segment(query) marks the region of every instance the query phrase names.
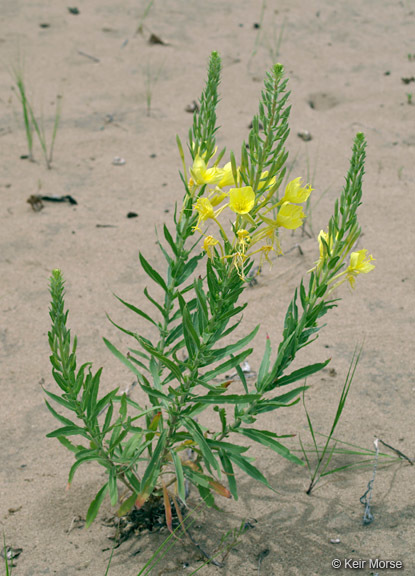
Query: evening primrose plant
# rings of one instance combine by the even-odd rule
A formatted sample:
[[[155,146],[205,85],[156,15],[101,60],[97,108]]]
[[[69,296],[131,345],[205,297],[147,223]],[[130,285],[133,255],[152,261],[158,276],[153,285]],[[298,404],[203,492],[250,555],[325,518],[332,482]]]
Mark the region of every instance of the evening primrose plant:
[[[207,82],[200,99],[199,112],[195,112],[186,147],[177,139],[182,168],[183,200],[176,209],[172,223],[163,227],[164,240],[157,243],[165,260],[164,270],[159,270],[140,252],[141,267],[162,295],[159,299],[146,287],[143,293],[152,309],[151,313],[118,298],[139,319],[152,325],[152,340],[133,330],[113,324],[131,338],[131,345],[125,353],[104,338],[106,346],[134,375],[146,401],[140,404],[117,388],[100,396],[101,369],[94,373],[90,362],[77,367],[76,342],[67,326],[68,313],[64,303],[64,282],[61,270],[54,270],[50,280],[52,325],[49,335],[53,376],[60,393],[45,390],[48,409],[62,426],[48,434],[74,453],[75,460],[69,472],[70,485],[79,466],[94,460],[106,470],[106,478],[89,508],[86,519],[90,526],[107,494],[120,516],[157,500],[164,502],[167,527],[172,531],[172,513],[186,503],[190,486],[194,486],[207,505],[214,505],[214,496],[238,499],[237,468],[272,489],[248,450],[256,442],[295,463],[304,464],[281,443],[278,435],[261,426],[262,414],[297,404],[306,388],[304,379],[326,367],[328,360],[289,371],[298,352],[317,338],[322,317],[339,302],[331,294],[347,279],[353,287],[358,276],[373,269],[372,259],[365,250],[353,251],[361,234],[355,213],[361,202],[366,141],[361,133],[356,136],[349,170],[342,193],[336,203],[327,230],[318,236],[319,258],[306,281],[302,281],[289,304],[279,345],[273,350],[268,336],[254,385],[248,385],[242,366],[253,350],[250,345],[260,327],[236,338],[245,305],[238,302],[247,285],[255,260],[269,261],[272,254],[282,254],[282,231],[298,229],[304,223],[304,205],[313,189],[298,176],[285,185],[289,108],[287,86],[282,65],[276,64],[266,77],[258,115],[254,117],[247,143],[243,142],[238,163],[234,153],[216,149],[216,110],[221,67],[220,56],[214,52],[210,58]],[[203,424],[205,411],[211,411],[218,425]]]

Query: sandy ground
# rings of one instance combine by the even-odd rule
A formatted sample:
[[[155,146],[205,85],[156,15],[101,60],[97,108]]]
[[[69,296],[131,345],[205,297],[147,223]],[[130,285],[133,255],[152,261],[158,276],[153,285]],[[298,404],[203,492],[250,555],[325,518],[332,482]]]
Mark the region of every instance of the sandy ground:
[[[146,3],[129,0],[77,0],[78,14],[71,14],[65,2],[48,0],[1,2],[0,133],[1,155],[0,180],[0,416],[0,528],[9,546],[23,549],[13,575],[104,575],[110,552],[109,502],[90,529],[82,529],[87,508],[104,475],[93,465],[80,470],[70,491],[64,491],[72,458],[57,442],[44,437],[56,425],[44,404],[41,384],[53,390],[48,357],[48,280],[51,269],[59,266],[65,274],[71,329],[79,336],[79,359],[104,367],[103,389],[130,384],[132,376],[109,354],[102,341],[103,335],[124,349],[129,343],[106,321],[106,311],[124,326],[136,321],[114,300],[113,293],[140,305],[147,280],[138,263],[138,250],[161,266],[153,228],[171,220],[174,205],[182,196],[175,136],[185,139],[192,117],[184,108],[201,95],[209,53],[217,49],[223,59],[218,143],[238,152],[257,105],[264,73],[276,59],[284,64],[290,80],[292,110],[289,149],[293,176],[309,176],[315,189],[311,219],[314,236],[325,226],[344,181],[354,134],[363,130],[368,140],[364,201],[359,214],[364,233],[361,245],[376,257],[376,271],[359,280],[353,293],[344,286],[340,307],[331,313],[318,341],[300,356],[303,363],[332,358],[330,369],[309,380],[308,406],[317,430],[327,434],[355,346],[365,339],[364,351],[337,437],[370,449],[376,436],[413,458],[415,430],[413,411],[415,392],[413,379],[414,258],[413,195],[414,187],[415,107],[407,94],[415,93],[415,4],[410,0],[352,0],[345,2],[286,0],[266,2],[261,29],[261,1],[204,1],[156,0],[145,22],[144,35],[135,34]],[[248,519],[252,525],[228,556],[225,568],[203,567],[201,574],[246,575],[250,574],[330,576],[333,558],[403,560],[406,575],[415,573],[414,530],[414,469],[405,462],[377,470],[372,503],[375,520],[369,527],[362,524],[363,507],[359,500],[372,476],[371,468],[338,474],[321,483],[312,496],[306,496],[307,471],[280,459],[277,455],[256,449],[257,464],[268,476],[276,494],[240,475],[241,500],[224,504],[225,512],[200,513],[194,535],[212,551],[225,533]],[[267,332],[277,346],[284,313],[296,284],[317,258],[317,241],[297,233],[282,239],[287,256],[261,275],[256,286],[246,291],[245,331],[261,321],[262,325],[250,363],[257,370]],[[24,78],[36,111],[44,115],[46,134],[51,134],[57,93],[64,96],[52,170],[46,170],[37,141],[34,164],[19,157],[27,153],[22,117],[10,70],[23,62]],[[122,545],[114,554],[110,576],[135,576],[166,535],[146,535]],[[263,419],[262,425],[280,433],[299,433],[308,442],[305,412],[300,405]],[[188,574],[201,563],[193,549],[177,545],[152,573],[157,574]],[[40,190],[40,195],[73,195],[78,205],[48,203],[37,213],[25,200]],[[151,81],[151,112],[146,111],[146,82]],[[149,45],[150,33],[158,35],[167,45]],[[389,570],[370,570],[367,564],[359,573],[391,574]],[[313,138],[306,143],[296,135],[306,129]],[[112,165],[114,156],[126,159],[123,166]],[[303,254],[289,248],[300,242]],[[138,218],[126,219],[129,211],[138,212]]]

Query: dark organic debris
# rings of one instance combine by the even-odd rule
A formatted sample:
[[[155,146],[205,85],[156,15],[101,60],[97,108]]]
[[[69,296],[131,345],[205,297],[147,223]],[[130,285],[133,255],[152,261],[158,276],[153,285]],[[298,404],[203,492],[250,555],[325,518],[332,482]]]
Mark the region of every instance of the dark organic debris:
[[[41,28],[46,29],[50,27],[50,24],[48,23],[40,23],[39,26]]]
[[[79,15],[80,13],[79,9],[76,7],[68,7],[68,12],[73,15]]]
[[[57,203],[67,202],[72,205],[78,205],[77,201],[70,195],[58,196],[36,195],[32,195],[26,200],[32,207],[36,211],[40,211],[43,207],[43,201],[53,202]]]
[[[44,208],[44,205],[42,201],[41,196],[37,195],[31,195],[27,200],[27,201],[31,206],[33,210],[33,211],[38,212]]]
[[[406,85],[410,84],[411,82],[415,82],[415,77],[413,76],[411,77],[403,77],[401,78],[402,82]]]
[[[159,36],[153,33],[149,36],[148,43],[151,45],[167,45]]]
[[[186,112],[190,113],[199,112],[199,106],[198,104],[194,99],[191,104],[186,105],[185,110]]]
[[[115,540],[115,547],[119,546],[130,538],[137,535],[141,532],[148,531],[154,533],[158,532],[163,529],[167,528],[163,498],[150,498],[140,510],[134,509],[127,515],[119,519],[114,519],[113,524],[117,529],[116,535],[109,538]],[[181,523],[176,510],[172,507],[172,526],[173,532]],[[184,505],[177,504],[180,506],[180,511],[183,517],[186,515],[186,509]]]
[[[82,51],[83,50],[78,50],[78,54],[83,56],[93,61],[94,62],[99,63],[100,61],[100,59],[96,57]]]
[[[1,548],[0,553],[1,557],[10,561],[9,567],[12,566],[14,567],[13,560],[18,558],[24,549],[20,548],[13,548],[9,546],[6,546]]]
[[[258,128],[261,130],[263,130],[263,126],[261,122],[259,120],[258,123]],[[248,126],[249,129],[252,129],[253,127],[253,125],[252,120]]]
[[[72,205],[77,205],[78,203],[71,195],[67,195],[59,196],[54,195],[52,196],[41,196],[41,200],[45,201],[56,202],[67,202]]]
[[[116,225],[106,224],[96,224],[96,228],[114,228],[118,227]]]
[[[138,217],[138,213],[131,211],[127,213],[127,218],[136,218]]]

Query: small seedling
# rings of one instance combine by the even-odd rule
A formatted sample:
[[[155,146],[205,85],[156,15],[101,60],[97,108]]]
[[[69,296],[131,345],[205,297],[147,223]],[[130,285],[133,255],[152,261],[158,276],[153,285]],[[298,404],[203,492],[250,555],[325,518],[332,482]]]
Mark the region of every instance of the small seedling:
[[[340,440],[334,437],[334,433],[342,415],[349,392],[360,357],[362,349],[362,347],[358,353],[354,353],[343,388],[331,429],[328,436],[317,433],[314,429],[310,415],[305,404],[305,394],[303,394],[303,403],[306,414],[309,429],[313,444],[313,449],[305,449],[300,436],[300,445],[310,476],[310,483],[306,492],[309,496],[314,488],[323,477],[342,471],[349,469],[372,465],[374,460],[378,461],[379,455],[383,462],[391,463],[400,459],[378,451],[368,450],[360,447]],[[329,467],[335,455],[338,455],[355,458],[352,462],[333,467]],[[326,441],[322,447],[317,444],[317,436],[325,437]],[[315,461],[312,463],[308,453],[315,454]]]
[[[406,94],[407,98],[407,103],[408,105],[412,105],[413,103],[413,95],[412,93],[408,93]]]
[[[138,26],[136,30],[136,34],[143,34],[144,30],[144,23],[149,14],[150,11],[154,2],[154,0],[149,0],[144,10],[142,15]]]
[[[163,64],[161,64],[155,71],[152,67],[150,62],[148,62],[145,68],[145,83],[146,105],[146,114],[148,117],[151,115],[151,111],[153,95],[153,90],[155,86],[159,79],[163,69]]]
[[[47,169],[51,169],[55,142],[59,125],[61,114],[61,108],[62,96],[57,95],[56,100],[55,116],[50,145],[48,149],[43,119],[38,120],[27,96],[27,92],[23,76],[21,69],[13,69],[13,75],[18,91],[19,98],[21,102],[27,142],[28,148],[28,157],[30,161],[34,161],[33,152],[33,132],[35,132],[38,138],[40,144]]]

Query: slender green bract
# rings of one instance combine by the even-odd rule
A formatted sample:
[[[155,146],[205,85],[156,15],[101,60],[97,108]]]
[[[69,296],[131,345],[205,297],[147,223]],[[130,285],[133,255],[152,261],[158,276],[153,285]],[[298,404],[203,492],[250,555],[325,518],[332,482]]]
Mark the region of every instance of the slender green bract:
[[[280,344],[273,349],[270,337],[266,341],[264,354],[253,383],[245,378],[244,363],[251,354],[258,328],[241,335],[244,305],[239,300],[249,282],[256,257],[262,263],[281,251],[282,231],[301,227],[305,216],[302,207],[313,191],[297,177],[283,188],[287,155],[285,143],[289,133],[289,95],[282,65],[276,64],[266,77],[258,114],[253,119],[247,145],[242,143],[239,164],[231,151],[228,162],[222,162],[227,150],[216,151],[216,110],[221,69],[220,55],[213,53],[210,58],[207,81],[188,136],[187,151],[177,137],[182,167],[183,199],[171,222],[163,226],[163,238],[157,242],[165,261],[164,268],[153,264],[143,252],[138,257],[150,283],[143,293],[149,304],[145,309],[118,297],[139,322],[147,322],[154,337],[150,339],[133,330],[113,324],[129,336],[131,347],[121,351],[106,339],[107,348],[133,373],[141,390],[142,406],[118,389],[100,395],[100,370],[94,372],[90,363],[77,367],[76,342],[67,326],[68,313],[64,303],[64,282],[61,270],[54,270],[50,279],[52,327],[49,336],[53,376],[59,393],[46,390],[48,408],[60,426],[49,434],[74,453],[75,461],[69,473],[69,483],[82,463],[96,461],[106,469],[107,481],[99,488],[87,514],[87,526],[94,520],[107,494],[121,516],[134,507],[140,508],[151,498],[165,498],[167,526],[171,525],[170,498],[186,500],[189,485],[196,487],[206,504],[213,505],[215,496],[238,499],[237,469],[274,490],[251,456],[250,447],[256,443],[299,465],[304,463],[284,446],[277,434],[264,428],[261,414],[296,404],[307,387],[304,380],[326,366],[328,360],[289,370],[299,351],[318,337],[321,319],[339,300],[331,294],[347,279],[353,287],[357,276],[374,268],[364,250],[352,252],[361,232],[355,214],[361,201],[365,146],[363,134],[357,134],[346,182],[326,231],[318,237],[319,257],[307,280],[302,281],[288,306]],[[204,413],[209,411],[217,426],[204,427]]]

